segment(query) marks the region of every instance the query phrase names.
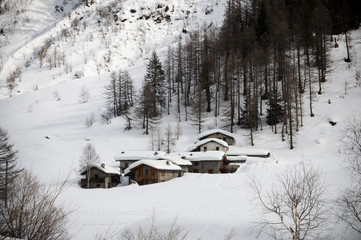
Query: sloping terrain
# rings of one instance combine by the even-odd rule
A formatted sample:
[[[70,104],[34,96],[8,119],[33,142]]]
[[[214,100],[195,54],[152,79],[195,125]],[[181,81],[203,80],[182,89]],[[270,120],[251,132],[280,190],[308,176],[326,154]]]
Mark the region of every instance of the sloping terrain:
[[[351,63],[344,63],[345,47],[343,36],[338,36],[340,48],[331,48],[331,71],[324,86],[324,94],[316,96],[314,104],[315,117],[309,117],[309,111],[305,109],[305,125],[297,134],[295,150],[289,150],[286,142],[282,142],[279,136],[272,133],[269,127],[255,133],[255,148],[267,148],[272,152],[272,158],[249,162],[242,165],[236,173],[223,175],[191,174],[168,182],[140,187],[134,185],[109,189],[98,189],[84,190],[79,187],[78,163],[82,148],[88,142],[94,144],[102,162],[110,163],[117,153],[123,150],[149,150],[149,137],[144,135],[142,129],[136,128],[124,132],[125,122],[124,118],[114,118],[109,125],[102,121],[100,115],[104,110],[104,86],[110,80],[110,71],[122,68],[129,71],[137,86],[141,84],[145,71],[145,65],[151,52],[155,49],[160,56],[164,56],[169,44],[176,44],[178,36],[187,37],[186,31],[209,25],[221,26],[225,1],[216,0],[204,1],[157,1],[153,0],[123,1],[104,0],[89,7],[81,5],[72,11],[71,1],[65,7],[67,14],[55,12],[55,5],[62,6],[62,1],[48,1],[34,0],[27,12],[28,21],[14,26],[14,33],[7,33],[5,44],[0,47],[2,58],[0,77],[0,125],[9,131],[12,141],[19,150],[19,164],[33,172],[45,183],[55,182],[70,173],[69,186],[58,200],[76,211],[71,215],[73,239],[94,239],[96,234],[114,233],[114,239],[126,228],[136,229],[140,225],[146,225],[155,214],[158,226],[168,228],[176,218],[176,223],[189,232],[188,239],[221,239],[233,229],[236,235],[233,239],[256,240],[256,234],[253,230],[254,222],[260,221],[264,215],[255,202],[249,183],[251,176],[260,176],[264,188],[268,188],[276,174],[291,165],[304,163],[321,169],[327,186],[326,196],[331,202],[350,181],[343,156],[339,151],[340,139],[349,118],[353,116],[360,117],[361,89],[355,74],[361,69],[361,30],[351,32]],[[194,143],[198,130],[186,122],[181,122],[182,134],[173,151],[183,151]],[[355,240],[359,237],[337,220],[330,211],[329,228],[337,239]],[[21,81],[17,80],[11,98],[5,80],[17,67],[22,68]],[[238,128],[235,134],[238,146],[248,147],[247,131]],[[79,96],[82,87],[87,87],[90,95],[88,103],[79,103]],[[168,124],[176,125],[176,117],[164,116],[160,125],[164,130]],[[95,123],[89,128],[83,123],[92,113],[95,117]],[[45,45],[48,57],[44,57],[42,64],[38,53]],[[213,129],[216,124],[211,120],[206,122],[206,128]],[[79,78],[74,77],[75,73],[84,74]],[[329,121],[337,122],[333,127]],[[267,239],[266,235],[258,239]]]

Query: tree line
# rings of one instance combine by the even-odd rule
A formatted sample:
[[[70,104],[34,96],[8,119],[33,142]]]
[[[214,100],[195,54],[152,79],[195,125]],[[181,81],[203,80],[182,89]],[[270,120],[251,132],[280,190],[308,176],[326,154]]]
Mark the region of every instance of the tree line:
[[[220,29],[216,29],[211,25],[205,25],[199,30],[187,33],[186,37],[180,35],[175,46],[169,46],[162,64],[155,51],[150,58],[142,87],[139,93],[134,95],[134,91],[129,74],[125,72],[113,73],[111,82],[106,88],[108,108],[114,117],[125,113],[128,119],[135,119],[145,130],[145,134],[149,134],[149,129],[156,124],[165,111],[169,116],[174,108],[179,121],[188,121],[197,126],[200,133],[206,116],[213,116],[218,119],[222,127],[232,132],[238,127],[249,129],[250,145],[254,144],[254,131],[261,130],[265,124],[271,125],[273,133],[279,133],[282,140],[288,140],[290,149],[295,147],[295,134],[303,124],[303,119],[306,112],[312,117],[314,116],[313,101],[315,94],[322,94],[323,90],[322,84],[327,81],[329,70],[329,50],[336,39],[332,38],[333,33],[344,33],[347,40],[347,31],[358,23],[358,17],[351,9],[360,7],[358,3],[350,1],[342,1],[342,7],[332,1],[316,0],[275,0],[227,0],[224,20]],[[137,98],[137,106],[134,114],[130,117],[128,109],[133,105]]]

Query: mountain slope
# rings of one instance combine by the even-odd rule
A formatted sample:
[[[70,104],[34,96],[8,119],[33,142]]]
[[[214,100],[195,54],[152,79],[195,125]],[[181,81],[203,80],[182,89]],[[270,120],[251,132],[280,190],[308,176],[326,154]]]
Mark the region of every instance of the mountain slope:
[[[188,232],[189,239],[222,239],[224,235],[234,229],[236,239],[256,239],[256,235],[252,230],[253,223],[261,220],[264,215],[253,200],[253,196],[248,184],[252,176],[260,176],[265,189],[269,187],[274,176],[289,165],[305,163],[321,169],[328,187],[326,194],[329,200],[334,199],[343,187],[348,185],[350,180],[344,165],[344,157],[339,151],[339,141],[349,118],[354,115],[359,118],[361,89],[360,82],[355,76],[361,67],[361,30],[353,31],[351,35],[351,52],[352,60],[350,64],[344,62],[345,50],[344,39],[339,35],[340,47],[331,49],[331,71],[324,86],[324,93],[317,96],[314,105],[315,117],[311,118],[305,108],[305,126],[298,131],[295,150],[288,150],[287,142],[281,142],[279,136],[272,133],[269,127],[255,133],[255,148],[269,148],[273,158],[246,162],[235,174],[220,175],[192,174],[164,183],[139,187],[133,185],[105,190],[101,189],[83,190],[78,185],[78,161],[83,146],[89,141],[94,145],[103,162],[111,163],[115,155],[122,150],[149,150],[149,138],[138,128],[124,132],[125,120],[117,117],[109,124],[103,123],[100,116],[104,109],[104,99],[102,93],[110,77],[109,71],[121,68],[128,70],[139,87],[143,78],[147,59],[153,49],[163,56],[168,45],[175,43],[178,35],[187,36],[182,29],[190,30],[209,25],[212,21],[215,26],[221,25],[225,1],[167,1],[160,7],[157,1],[102,1],[90,7],[80,6],[68,15],[41,15],[45,18],[37,23],[36,9],[49,13],[59,1],[49,1],[33,0],[33,8],[28,10],[29,24],[35,24],[35,28],[27,26],[15,28],[14,35],[8,35],[8,44],[0,49],[7,57],[0,74],[0,115],[1,127],[7,129],[16,148],[20,150],[19,159],[20,165],[33,172],[45,183],[55,182],[70,172],[69,187],[60,197],[59,202],[65,201],[67,207],[76,209],[71,218],[73,224],[69,231],[74,235],[73,239],[92,239],[97,233],[104,234],[109,230],[117,237],[126,228],[136,229],[139,224],[147,225],[154,213],[161,228],[168,228],[174,220]],[[66,73],[66,64],[50,69],[50,64],[45,58],[41,69],[39,58],[33,55],[34,51],[40,49],[49,38],[51,42],[48,52],[53,56],[56,48],[61,57],[63,52],[71,72]],[[181,124],[183,133],[174,150],[183,151],[193,142],[198,130],[183,120]],[[358,239],[356,235],[341,223],[336,223],[334,215],[330,214],[329,229],[339,239]],[[29,66],[23,67],[21,82],[15,87],[13,97],[9,97],[9,91],[6,87],[6,79],[16,66],[23,66],[27,61]],[[247,131],[240,129],[235,133],[238,146],[248,147]],[[90,96],[88,103],[79,103],[79,94],[84,85],[89,90]],[[175,128],[176,118],[165,115],[160,125],[164,130],[169,122]],[[83,122],[93,113],[96,120],[92,127],[87,128]],[[171,22],[164,19],[157,23],[159,16],[169,13]],[[211,120],[206,123],[206,128],[215,128],[215,123]],[[76,71],[84,72],[84,77],[73,78]],[[102,14],[110,17],[107,21],[100,18]],[[19,41],[21,33],[27,37]],[[329,121],[337,122],[334,127]],[[110,62],[106,61],[110,53]],[[259,239],[268,239],[266,235]],[[147,21],[145,16],[151,15]],[[28,28],[33,29],[27,33]]]

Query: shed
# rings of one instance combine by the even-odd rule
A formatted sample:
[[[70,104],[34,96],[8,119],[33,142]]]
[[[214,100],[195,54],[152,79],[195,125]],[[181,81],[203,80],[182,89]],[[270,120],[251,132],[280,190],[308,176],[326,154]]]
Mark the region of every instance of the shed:
[[[180,177],[182,173],[181,167],[173,163],[169,160],[156,160],[147,159],[143,160],[140,160],[130,165],[125,171],[125,176],[129,176],[130,181],[135,181],[140,185],[144,185],[156,183],[163,182],[170,180],[177,177]]]
[[[89,188],[109,188],[117,186],[120,182],[120,169],[118,168],[114,168],[103,163],[101,164],[97,164],[91,167],[90,170],[90,175]],[[81,185],[84,189],[87,185],[87,170],[81,171],[81,175],[86,177],[81,179]]]
[[[224,141],[227,142],[228,145],[235,145],[236,142],[233,134],[227,131],[220,129],[211,129],[213,130],[209,130],[202,133],[197,136],[198,140],[201,140],[209,138],[216,138]]]
[[[266,149],[252,148],[240,148],[234,147],[228,151],[227,154],[229,156],[241,156],[254,157],[265,158],[269,158],[271,155],[270,151]]]

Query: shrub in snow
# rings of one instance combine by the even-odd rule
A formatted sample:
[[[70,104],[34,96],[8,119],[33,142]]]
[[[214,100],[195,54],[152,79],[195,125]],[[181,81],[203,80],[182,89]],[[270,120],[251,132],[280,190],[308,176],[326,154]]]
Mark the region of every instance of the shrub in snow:
[[[84,76],[84,72],[82,71],[76,71],[74,75],[74,77],[78,79],[83,77]]]

